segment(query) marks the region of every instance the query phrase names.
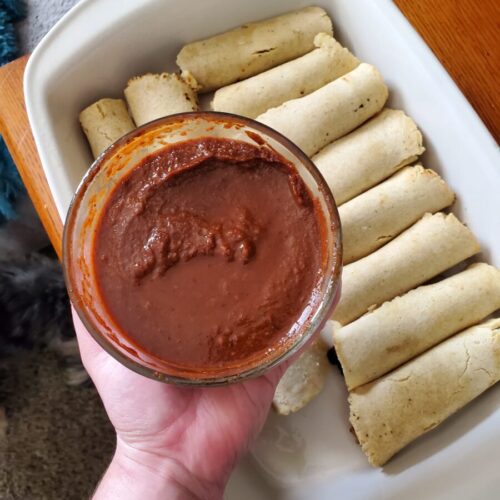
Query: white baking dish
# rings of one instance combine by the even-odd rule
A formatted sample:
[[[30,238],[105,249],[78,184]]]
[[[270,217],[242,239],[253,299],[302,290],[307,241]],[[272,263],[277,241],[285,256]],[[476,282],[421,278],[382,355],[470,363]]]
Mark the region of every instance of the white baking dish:
[[[309,4],[308,0],[209,0],[85,0],[69,12],[40,44],[31,57],[25,75],[25,94],[29,117],[42,163],[59,212],[64,220],[72,194],[91,161],[91,156],[77,120],[78,113],[85,106],[103,96],[118,97],[130,76],[146,72],[173,69],[175,56],[183,43],[213,34],[241,23],[267,17]],[[327,386],[320,397],[304,410],[288,418],[272,415],[254,453],[261,465],[253,458],[246,459],[232,477],[226,495],[228,499],[347,499],[497,498],[500,490],[499,458],[500,442],[500,389],[498,385],[441,426],[400,453],[382,470],[372,470],[348,430],[346,394],[340,376],[333,372]],[[390,106],[402,108],[415,119],[424,134],[427,151],[423,158],[425,165],[439,171],[459,196],[454,210],[477,234],[484,248],[483,257],[490,262],[500,266],[500,157],[496,144],[482,123],[436,59],[393,4],[387,0],[320,0],[315,3],[327,9],[333,19],[336,37],[361,59],[374,64],[380,69],[391,90]]]

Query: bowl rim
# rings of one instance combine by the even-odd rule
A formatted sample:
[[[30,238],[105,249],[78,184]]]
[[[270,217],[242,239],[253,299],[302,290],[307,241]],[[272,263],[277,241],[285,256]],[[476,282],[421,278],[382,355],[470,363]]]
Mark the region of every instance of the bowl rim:
[[[330,317],[340,296],[342,265],[342,230],[337,206],[330,188],[318,169],[312,161],[296,144],[279,132],[264,124],[249,118],[230,113],[213,111],[194,111],[173,114],[149,122],[138,127],[124,135],[109,146],[95,159],[81,180],[73,196],[69,206],[63,232],[62,249],[62,261],[64,278],[72,306],[77,313],[83,325],[96,342],[109,354],[122,364],[136,372],[149,378],[172,384],[190,386],[220,386],[259,376],[293,356],[312,340]],[[295,156],[314,179],[325,202],[330,217],[329,230],[333,235],[333,266],[328,267],[323,274],[329,275],[324,292],[313,311],[305,332],[301,335],[277,356],[255,366],[234,374],[196,379],[159,372],[145,366],[121,353],[94,324],[87,312],[87,308],[76,290],[71,270],[73,232],[82,199],[93,180],[116,151],[130,143],[137,137],[170,124],[196,120],[201,119],[209,122],[238,124],[265,134],[278,142]]]

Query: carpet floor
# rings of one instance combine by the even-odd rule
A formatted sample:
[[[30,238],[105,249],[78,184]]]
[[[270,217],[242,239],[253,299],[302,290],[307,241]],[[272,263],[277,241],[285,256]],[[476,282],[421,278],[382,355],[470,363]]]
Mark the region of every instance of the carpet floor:
[[[89,498],[113,453],[115,441],[113,430],[104,411],[96,390],[92,387],[69,387],[64,384],[61,368],[55,355],[49,352],[30,353],[16,355],[0,367],[0,405],[5,408],[8,424],[5,436],[0,439],[0,500],[81,500]]]
[[[5,409],[8,425],[4,436],[0,428],[0,500],[83,500],[89,498],[108,464],[114,449],[114,433],[94,387],[69,387],[65,385],[62,370],[55,355],[49,352],[31,352],[17,355],[0,365],[0,411]],[[21,53],[31,52],[45,33],[78,0],[25,0],[28,16],[17,24]],[[15,237],[19,240],[34,234],[29,221],[41,228],[36,218],[22,213],[19,218],[22,223],[20,236],[10,227],[4,227],[0,237],[0,252],[2,242],[10,248]],[[36,242],[28,241],[33,248],[43,247]],[[16,247],[17,253],[24,253]]]

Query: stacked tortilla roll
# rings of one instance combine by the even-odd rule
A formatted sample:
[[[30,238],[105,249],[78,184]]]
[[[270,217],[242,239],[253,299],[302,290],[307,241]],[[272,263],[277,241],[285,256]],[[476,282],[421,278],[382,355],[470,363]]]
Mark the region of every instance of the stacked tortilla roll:
[[[312,158],[314,162],[323,175],[333,193],[336,203],[340,205],[369,189],[393,174],[401,168],[414,162],[424,151],[422,136],[414,121],[399,110],[385,109],[383,111],[353,132],[327,146]]]
[[[318,7],[306,7],[274,18],[247,24],[208,39],[188,44],[182,48],[177,57],[177,62],[181,70],[181,75],[166,73],[141,75],[130,80],[125,90],[125,95],[130,112],[137,126],[174,113],[198,110],[196,90],[204,92],[216,89],[291,61],[291,65],[285,65],[269,75],[259,75],[260,80],[243,82],[243,87],[221,89],[214,101],[214,108],[255,117],[269,107],[280,104],[286,100],[311,92],[354,68],[360,63],[348,50],[340,46],[332,37],[333,33],[331,20],[325,11]],[[134,128],[123,100],[103,99],[82,111],[80,121],[95,157],[116,140]],[[250,108],[263,83],[266,88],[255,101],[255,111]],[[306,59],[292,61],[306,54]]]
[[[452,335],[480,321],[500,308],[500,271],[494,267],[484,263],[472,264],[467,270],[433,284],[422,286],[394,299],[346,326],[334,330],[334,343],[338,358],[341,363],[346,383],[350,390],[372,381],[408,361]]]
[[[362,448],[373,466],[382,466],[398,451],[415,439],[434,428],[451,415],[463,407],[500,380],[500,319],[494,319],[468,329],[450,338],[387,375],[351,391],[349,396],[350,410],[350,421]]]
[[[454,194],[444,181],[433,171],[418,165],[414,167],[406,167],[384,182],[339,207],[339,213],[342,224],[343,238],[343,253],[344,265],[357,260],[371,253],[392,239],[419,219],[427,212],[436,212],[452,204],[454,200]]]
[[[349,73],[306,96],[289,101],[260,115],[256,119],[280,132],[294,142],[308,155],[313,155],[328,144],[351,131],[363,123],[382,109],[388,97],[388,90],[376,67],[363,63]]]
[[[271,108],[276,107],[287,101],[307,95],[354,69],[361,62],[329,35],[325,33],[319,33],[314,40],[315,49],[301,57],[293,60],[247,79],[220,89],[215,92],[211,105],[212,110],[228,112],[254,118]]]
[[[284,134],[310,155],[322,173],[336,198],[343,227],[345,265],[342,296],[333,317],[341,326],[334,332],[334,341],[350,392],[351,421],[364,451],[373,465],[381,465],[403,446],[437,424],[499,380],[498,334],[500,319],[452,335],[484,319],[500,306],[499,270],[485,264],[474,265],[463,272],[439,282],[412,290],[481,250],[472,232],[452,215],[438,212],[454,202],[454,193],[436,173],[419,165],[410,167],[424,151],[421,134],[413,120],[399,110],[383,109],[389,92],[376,68],[360,62],[332,38],[331,26],[319,8],[309,8],[260,23],[245,26],[209,39],[185,46],[177,58],[186,79],[195,78],[201,91],[216,90],[211,109],[242,114],[254,118]],[[315,343],[288,370],[277,389],[273,404],[278,413],[287,414],[304,407],[322,389],[325,373],[324,346]],[[300,19],[296,33],[285,32]],[[261,40],[248,35],[261,34]],[[314,30],[325,32],[315,36]]]
[[[257,74],[303,55],[314,48],[314,39],[317,33],[333,34],[331,21],[327,13],[319,7],[308,7],[260,22],[248,23],[229,31],[204,40],[197,41],[184,46],[177,56],[177,63],[182,71],[182,76],[188,80],[193,77],[202,93],[213,90]]]
[[[427,214],[410,228],[375,252],[344,267],[342,282],[342,295],[332,318],[344,326],[356,319],[369,310],[427,281],[480,251],[480,246],[471,231],[452,214],[438,213],[434,215]]]

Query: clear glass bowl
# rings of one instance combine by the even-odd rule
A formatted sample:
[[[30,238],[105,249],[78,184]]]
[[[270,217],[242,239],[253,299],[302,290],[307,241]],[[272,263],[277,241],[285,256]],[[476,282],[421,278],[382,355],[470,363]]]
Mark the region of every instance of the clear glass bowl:
[[[300,149],[279,133],[255,121],[230,114],[209,112],[197,112],[174,115],[151,122],[131,132],[110,146],[93,164],[81,182],[70,206],[65,226],[63,242],[63,255],[65,278],[71,300],[84,325],[99,344],[110,354],[123,364],[141,374],[165,382],[192,385],[218,385],[230,383],[258,375],[293,355],[311,339],[331,315],[340,286],[342,254],[340,221],[335,203],[328,186],[315,166]],[[272,148],[293,164],[312,194],[317,200],[325,221],[326,232],[323,236],[326,257],[320,282],[311,299],[311,310],[302,327],[282,349],[248,366],[240,366],[234,373],[219,375],[213,372],[194,371],[179,373],[166,362],[138,349],[136,345],[131,345],[120,333],[103,304],[99,294],[92,258],[95,229],[106,201],[114,186],[146,156],[168,145],[201,137],[216,137],[234,139],[257,145],[263,144]]]

